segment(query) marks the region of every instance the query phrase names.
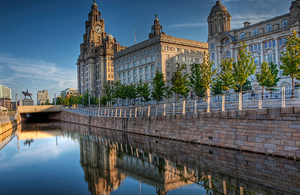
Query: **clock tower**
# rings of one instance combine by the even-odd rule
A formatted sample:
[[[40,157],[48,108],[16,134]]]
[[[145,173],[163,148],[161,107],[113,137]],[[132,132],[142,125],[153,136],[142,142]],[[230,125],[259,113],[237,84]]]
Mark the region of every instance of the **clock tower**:
[[[105,23],[102,17],[95,0],[88,15],[88,19],[85,23],[85,33],[83,36],[83,42],[80,46],[80,53],[79,57],[77,61],[77,78],[78,90],[79,94],[89,93],[93,97],[100,97],[105,95],[103,87],[105,83],[113,83],[114,79],[114,74],[113,59],[114,53],[122,50],[125,48],[118,44],[115,38],[111,35],[105,32]]]

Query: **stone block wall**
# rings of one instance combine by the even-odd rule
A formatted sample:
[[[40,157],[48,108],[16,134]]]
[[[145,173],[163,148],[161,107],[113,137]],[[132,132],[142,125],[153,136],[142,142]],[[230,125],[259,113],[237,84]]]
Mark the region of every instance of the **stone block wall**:
[[[283,157],[300,158],[299,147],[300,149],[300,106],[294,107],[270,108],[235,111],[237,110],[222,111],[181,115],[181,114],[152,117],[124,118],[118,117],[106,117],[90,116],[64,111],[61,112],[61,121],[63,121],[121,131],[164,138],[184,141],[207,145],[227,148],[279,156]]]

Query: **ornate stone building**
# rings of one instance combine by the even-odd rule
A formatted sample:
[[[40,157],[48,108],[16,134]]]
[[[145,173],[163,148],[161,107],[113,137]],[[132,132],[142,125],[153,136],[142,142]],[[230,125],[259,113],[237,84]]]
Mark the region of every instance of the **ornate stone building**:
[[[184,73],[190,73],[191,69],[190,68],[193,63],[202,63],[203,59],[203,54],[204,52],[208,53],[208,45],[207,43],[173,37],[164,33],[156,15],[154,23],[149,34],[149,39],[129,47],[116,53],[115,54],[113,59],[115,71],[115,82],[118,78],[124,84],[138,83],[140,79],[144,82],[150,83],[155,76],[156,69],[158,68],[164,75],[168,85],[170,84],[172,74],[179,65],[186,64],[187,67]]]
[[[112,83],[114,80],[114,71],[112,58],[115,52],[121,51],[124,47],[117,43],[117,40],[112,35],[105,33],[105,23],[101,16],[101,12],[98,11],[98,7],[96,3],[92,3],[91,10],[88,16],[88,20],[85,22],[85,33],[83,36],[83,42],[80,46],[80,53],[79,58],[77,61],[77,76],[78,90],[79,94],[84,94],[82,93],[89,92],[92,96],[96,97],[104,95],[103,88],[103,84],[106,82]]]
[[[264,21],[254,24],[250,24],[249,22],[245,22],[243,28],[231,30],[231,16],[224,5],[222,5],[220,1],[217,1],[215,6],[212,8],[207,20],[208,22],[208,33],[209,31],[208,39],[209,51],[211,58],[215,63],[215,67],[220,73],[220,67],[221,59],[232,58],[237,62],[238,50],[240,42],[246,42],[248,45],[248,51],[250,51],[255,63],[257,66],[256,74],[260,71],[261,65],[264,61],[268,63],[273,62],[279,66],[282,64],[280,60],[281,54],[285,49],[285,44],[289,35],[291,35],[293,30],[299,32],[300,28],[300,0],[297,0],[292,2],[289,13]],[[284,85],[291,84],[291,80],[287,77],[282,76],[282,72],[280,69],[279,76],[282,78],[278,84],[279,85]],[[249,79],[252,83],[253,89],[259,88],[255,75],[251,75]],[[288,92],[292,89],[288,86],[287,91]]]

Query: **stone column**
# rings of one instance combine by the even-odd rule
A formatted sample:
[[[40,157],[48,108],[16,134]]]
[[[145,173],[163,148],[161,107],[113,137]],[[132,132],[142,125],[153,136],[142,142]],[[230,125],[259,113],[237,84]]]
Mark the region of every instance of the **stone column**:
[[[275,56],[276,62],[273,63],[279,65],[279,59],[278,46],[278,39],[276,36],[275,41]]]
[[[260,42],[261,46],[261,52],[260,53],[261,57],[260,66],[264,60],[264,56],[263,47],[264,47],[263,42]]]

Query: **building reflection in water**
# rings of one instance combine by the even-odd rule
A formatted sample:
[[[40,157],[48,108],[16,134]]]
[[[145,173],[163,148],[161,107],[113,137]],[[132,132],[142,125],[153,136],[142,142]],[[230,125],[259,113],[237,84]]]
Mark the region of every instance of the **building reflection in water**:
[[[122,183],[126,176],[128,176],[143,183],[156,187],[157,194],[162,195],[167,194],[167,192],[190,184],[197,183],[207,190],[207,194],[233,194],[254,193],[249,191],[244,191],[242,187],[238,188],[233,185],[217,179],[209,175],[205,175],[186,167],[167,160],[135,148],[125,145],[89,135],[75,134],[70,136],[78,139],[80,144],[80,162],[85,174],[85,179],[88,183],[89,189],[92,194],[102,195],[107,194],[117,189]],[[139,192],[143,192],[141,188]]]

